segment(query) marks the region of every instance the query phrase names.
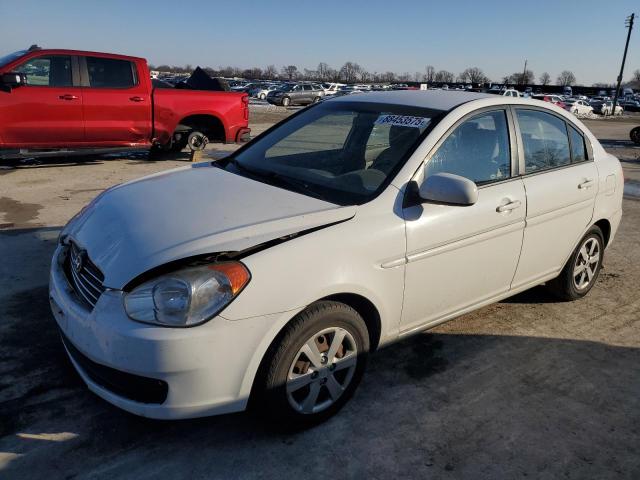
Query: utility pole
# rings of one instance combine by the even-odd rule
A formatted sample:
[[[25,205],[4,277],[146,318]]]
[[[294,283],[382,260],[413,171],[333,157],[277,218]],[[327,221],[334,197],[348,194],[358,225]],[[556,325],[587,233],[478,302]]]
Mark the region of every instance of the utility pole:
[[[527,63],[527,59],[525,59],[523,72],[522,79],[522,84],[525,85],[526,83],[526,79]]]
[[[623,73],[629,44],[631,32],[632,32],[635,15],[633,12],[625,21],[625,27],[628,28],[628,32],[621,66],[620,73],[617,79],[617,86],[616,91],[614,97],[612,110],[611,114],[615,116],[615,111],[620,90],[623,77]]]

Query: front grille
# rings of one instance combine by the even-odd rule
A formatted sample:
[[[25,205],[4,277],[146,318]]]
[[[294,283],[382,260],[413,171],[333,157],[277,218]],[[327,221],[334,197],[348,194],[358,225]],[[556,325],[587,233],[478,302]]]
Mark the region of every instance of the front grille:
[[[152,404],[162,404],[166,399],[168,392],[168,384],[164,381],[132,374],[111,368],[95,362],[90,359],[80,352],[60,330],[62,341],[70,355],[88,377],[95,383],[119,396],[141,403]]]
[[[65,268],[69,281],[79,298],[86,302],[92,309],[105,289],[103,285],[104,276],[98,268],[89,258],[86,252],[73,243],[71,243],[67,257]]]

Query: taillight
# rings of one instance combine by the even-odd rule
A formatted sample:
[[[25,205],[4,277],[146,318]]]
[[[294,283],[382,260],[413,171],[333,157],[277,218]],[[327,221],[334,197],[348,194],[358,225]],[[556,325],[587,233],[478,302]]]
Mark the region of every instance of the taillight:
[[[249,97],[248,95],[244,95],[241,97],[241,101],[244,107],[243,110],[244,111],[243,116],[244,120],[248,120],[249,118],[249,107],[248,109],[249,103]]]

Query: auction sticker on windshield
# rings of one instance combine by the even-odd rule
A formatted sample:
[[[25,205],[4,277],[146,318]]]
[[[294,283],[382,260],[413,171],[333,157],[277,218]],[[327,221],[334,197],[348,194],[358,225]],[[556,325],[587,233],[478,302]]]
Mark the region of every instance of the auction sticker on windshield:
[[[376,120],[375,124],[380,125],[386,125],[401,126],[417,128],[421,129],[426,127],[430,121],[430,118],[421,117],[398,115],[393,115],[389,114],[387,115],[382,115]]]

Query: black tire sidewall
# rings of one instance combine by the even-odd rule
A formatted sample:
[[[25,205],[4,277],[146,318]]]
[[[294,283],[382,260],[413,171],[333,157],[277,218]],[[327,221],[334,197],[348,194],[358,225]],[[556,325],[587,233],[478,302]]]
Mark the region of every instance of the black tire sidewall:
[[[289,428],[303,427],[322,422],[337,412],[353,395],[365,371],[369,349],[369,337],[365,322],[359,314],[349,306],[335,302],[319,302],[301,313],[291,322],[290,326],[271,353],[264,378],[260,379],[262,385],[260,397],[263,404],[261,409],[270,419],[279,422],[285,422],[284,427]],[[354,375],[342,396],[332,405],[325,410],[315,414],[302,414],[294,410],[288,402],[286,390],[286,382],[290,366],[295,356],[306,341],[318,332],[331,327],[345,328],[353,337],[357,346],[358,358]]]

